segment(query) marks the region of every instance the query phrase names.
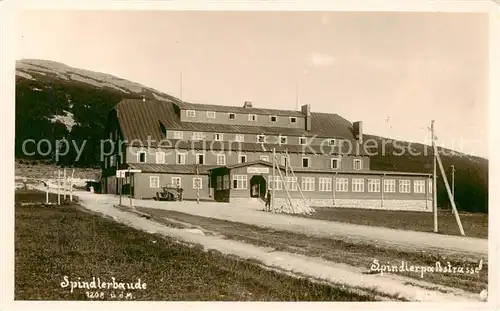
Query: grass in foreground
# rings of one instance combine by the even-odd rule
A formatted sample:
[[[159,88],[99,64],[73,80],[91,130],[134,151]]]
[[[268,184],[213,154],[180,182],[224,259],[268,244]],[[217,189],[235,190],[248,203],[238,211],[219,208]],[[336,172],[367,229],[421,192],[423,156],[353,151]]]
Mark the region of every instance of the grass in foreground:
[[[41,205],[17,206],[15,210],[15,300],[88,300],[87,292],[103,292],[103,296],[98,294],[97,299],[111,300],[120,298],[120,293],[132,293],[127,299],[142,300],[231,300],[290,301],[370,301],[372,297],[318,283],[283,275],[277,272],[266,270],[253,263],[234,259],[215,252],[206,252],[199,248],[181,245],[170,239],[136,230],[89,212],[76,205],[60,207],[49,207]],[[71,293],[69,287],[60,287],[66,275],[69,281],[92,281],[92,277],[98,277],[103,281],[110,281],[113,276],[117,282],[135,282],[139,279],[148,285],[145,290],[131,290],[125,291],[104,289],[98,290],[76,289]],[[117,298],[112,298],[111,293],[115,294]]]
[[[453,266],[476,267],[477,264],[466,260],[460,255],[444,257],[439,254],[431,252],[422,252],[418,250],[411,252],[385,248],[371,244],[351,243],[340,240],[308,236],[297,233],[267,229],[245,224],[198,216],[175,211],[162,210],[149,208],[137,207],[138,211],[151,215],[152,219],[169,225],[179,227],[178,223],[168,223],[172,221],[182,221],[207,230],[219,233],[230,239],[237,240],[256,245],[275,248],[277,250],[303,254],[308,256],[319,257],[338,263],[342,263],[361,268],[368,272],[375,259],[381,264],[400,265],[403,260],[410,265],[419,266],[435,266],[438,260],[443,266],[449,261]],[[488,265],[485,261],[479,274],[426,273],[422,279],[419,274],[414,272],[390,272],[418,280],[422,280],[431,283],[458,288],[471,292],[479,292],[487,287],[488,281]]]
[[[395,211],[373,210],[346,208],[335,208],[315,207],[316,212],[309,216],[297,215],[299,217],[305,217],[323,220],[334,221],[361,225],[376,226],[403,230],[407,230],[427,232],[433,232],[434,224],[433,213],[426,212],[406,211]],[[470,237],[484,238],[488,238],[488,214],[478,213],[461,213],[460,217],[466,235]],[[451,211],[447,210],[438,212],[438,225],[439,233],[450,235],[461,235],[456,222],[455,217]]]

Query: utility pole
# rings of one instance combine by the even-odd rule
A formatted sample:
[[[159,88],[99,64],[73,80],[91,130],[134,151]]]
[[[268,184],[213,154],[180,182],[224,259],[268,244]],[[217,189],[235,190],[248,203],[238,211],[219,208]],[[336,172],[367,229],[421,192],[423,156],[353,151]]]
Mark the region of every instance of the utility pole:
[[[275,148],[273,148],[273,170],[272,174],[273,178],[272,185],[272,189],[271,204],[270,204],[272,209],[276,208],[274,203],[275,201],[275,196],[276,180],[275,167],[277,166],[276,163],[276,157]]]
[[[433,188],[433,205],[434,227],[434,232],[437,233],[438,231],[438,225],[437,204],[437,154],[437,149],[435,146],[434,122],[434,120],[433,119],[431,122],[431,134],[433,153],[433,180],[432,184]]]
[[[452,189],[451,189],[453,200],[455,199],[455,194],[454,196],[455,192],[455,169],[454,165],[451,165],[452,175]]]
[[[73,191],[74,175],[74,169],[72,169],[70,184],[70,202],[73,202]]]
[[[57,193],[58,197],[58,205],[61,205],[61,173],[60,169],[58,169],[57,180],[58,189]]]
[[[63,200],[66,201],[67,191],[67,180],[66,171],[66,167],[64,167],[63,172]]]
[[[197,204],[201,203],[200,202],[200,191],[201,181],[199,175],[199,168],[197,164],[196,169],[196,174],[197,196]]]

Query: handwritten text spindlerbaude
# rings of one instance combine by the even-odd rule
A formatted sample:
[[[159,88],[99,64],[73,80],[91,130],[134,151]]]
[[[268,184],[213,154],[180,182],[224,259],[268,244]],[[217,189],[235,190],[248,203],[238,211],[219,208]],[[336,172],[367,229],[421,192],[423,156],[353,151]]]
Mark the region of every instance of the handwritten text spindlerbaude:
[[[115,277],[111,277],[111,281],[103,281],[98,277],[93,277],[91,281],[81,281],[79,276],[78,281],[70,280],[68,276],[64,276],[63,280],[60,284],[61,287],[64,288],[70,287],[70,292],[72,292],[76,289],[103,289],[126,290],[145,290],[147,286],[146,282],[142,282],[140,278],[135,282],[120,282],[116,281]]]

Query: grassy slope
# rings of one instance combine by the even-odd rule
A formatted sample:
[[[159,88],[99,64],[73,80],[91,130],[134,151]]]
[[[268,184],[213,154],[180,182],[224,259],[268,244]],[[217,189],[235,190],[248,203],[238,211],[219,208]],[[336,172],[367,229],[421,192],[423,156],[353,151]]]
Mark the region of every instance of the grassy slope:
[[[443,266],[449,261],[453,266],[476,267],[480,258],[467,258],[461,254],[440,254],[434,251],[428,251],[415,250],[410,252],[397,249],[384,247],[384,242],[379,245],[347,242],[346,241],[308,236],[291,232],[273,230],[245,224],[204,217],[196,216],[175,211],[162,210],[138,207],[139,211],[151,215],[154,220],[173,226],[180,225],[171,221],[187,222],[196,228],[200,227],[223,235],[228,238],[266,247],[272,247],[278,250],[304,254],[308,256],[324,258],[333,262],[341,263],[360,268],[368,272],[375,259],[381,263],[399,266],[404,261],[416,266],[435,266],[438,260]],[[426,273],[423,278],[415,272],[391,272],[393,273],[406,276],[418,281],[423,281],[462,289],[471,292],[479,292],[488,286],[488,265],[484,264],[479,274]]]
[[[393,211],[367,210],[344,208],[320,208],[315,208],[316,212],[309,216],[299,216],[304,217],[363,225],[384,227],[403,230],[407,230],[429,232],[433,232],[434,224],[433,213],[408,211]],[[466,235],[470,237],[484,238],[488,238],[488,215],[480,213],[461,213],[460,216]],[[441,234],[456,235],[460,235],[459,229],[452,211],[444,210],[438,213],[438,229]]]
[[[93,276],[108,280],[114,277],[119,281],[134,282],[139,278],[148,285],[146,290],[132,292],[134,300],[258,300],[273,301],[292,300],[326,300],[351,301],[368,300],[372,298],[301,279],[298,279],[263,269],[253,263],[236,260],[215,252],[206,252],[198,248],[180,245],[169,239],[139,231],[86,211],[77,206],[47,207],[33,205],[15,208],[15,300],[86,300],[85,291],[81,289],[71,293],[68,288],[61,288],[60,284],[66,275],[73,280],[90,281]],[[29,193],[30,201],[37,196]],[[38,199],[43,200],[43,192]],[[22,199],[23,194],[17,197]]]

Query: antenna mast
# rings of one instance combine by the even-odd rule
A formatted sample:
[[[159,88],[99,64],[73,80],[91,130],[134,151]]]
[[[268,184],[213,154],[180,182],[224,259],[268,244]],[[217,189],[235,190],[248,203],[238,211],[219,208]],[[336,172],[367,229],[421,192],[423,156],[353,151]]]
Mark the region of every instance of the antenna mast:
[[[299,88],[298,77],[296,80],[296,110],[299,111],[300,106],[299,101],[300,103],[299,96]]]
[[[180,100],[182,104],[183,102],[183,76],[182,71],[181,69],[180,76]]]

